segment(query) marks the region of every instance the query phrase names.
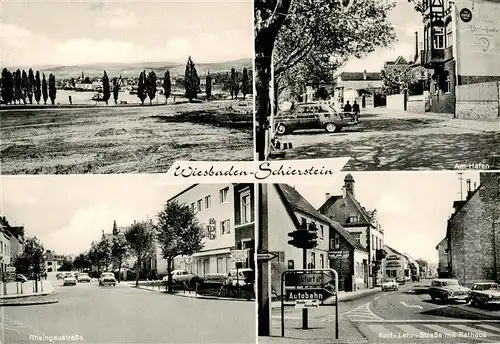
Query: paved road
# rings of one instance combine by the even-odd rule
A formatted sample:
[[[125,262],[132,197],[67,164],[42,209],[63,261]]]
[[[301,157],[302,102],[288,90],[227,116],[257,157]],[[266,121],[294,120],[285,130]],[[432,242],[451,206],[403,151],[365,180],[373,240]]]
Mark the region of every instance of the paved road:
[[[451,303],[447,304],[431,301],[428,295],[418,295],[406,292],[411,288],[394,292],[381,292],[377,294],[363,297],[353,301],[339,304],[339,339],[354,343],[420,343],[424,344],[445,343],[500,343],[500,311],[482,309],[463,303]],[[285,337],[300,339],[313,339],[326,341],[334,337],[334,328],[335,324],[334,307],[325,307],[310,310],[309,325],[312,329],[307,331],[301,330],[301,311],[290,308],[285,310]],[[273,312],[273,336],[280,336],[280,310],[276,308]],[[266,343],[274,341],[266,338]]]
[[[347,157],[351,158],[344,170],[433,170],[453,169],[458,165],[471,163],[489,165],[489,169],[500,168],[500,125],[496,122],[483,122],[451,119],[444,117],[392,112],[379,109],[373,109],[362,115],[361,125],[343,129],[338,133],[327,133],[323,130],[298,131],[291,134],[276,137],[281,143],[292,143],[292,149],[283,150],[284,156],[277,156],[276,159],[313,159]]]
[[[50,336],[77,335],[80,343],[255,343],[255,307],[253,303],[245,302],[192,299],[131,288],[123,283],[113,287],[99,287],[95,282],[73,286],[61,287],[59,282],[55,287],[59,304],[16,307],[5,307],[0,310],[0,326],[3,326],[1,343],[11,343],[48,342],[29,335]],[[64,339],[63,343],[76,342]]]

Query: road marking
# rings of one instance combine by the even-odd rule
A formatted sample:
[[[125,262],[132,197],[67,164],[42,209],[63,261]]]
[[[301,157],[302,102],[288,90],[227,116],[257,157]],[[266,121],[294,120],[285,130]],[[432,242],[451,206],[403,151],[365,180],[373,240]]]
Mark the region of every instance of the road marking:
[[[347,316],[349,320],[353,321],[357,321],[357,319],[364,321],[368,319],[375,320],[383,320],[382,318],[378,316],[371,310],[370,305],[372,301],[369,302],[349,311],[343,314]]]
[[[439,332],[445,335],[450,337],[454,335],[457,332],[450,329],[448,329],[439,325],[429,324],[428,324],[424,326],[428,327],[437,332]]]
[[[384,293],[383,296],[387,296],[388,294],[389,293]]]
[[[487,324],[479,324],[476,326],[483,328],[494,331],[499,332],[500,332],[500,328],[495,327]]]
[[[421,332],[416,328],[412,326],[408,325],[394,325],[401,329],[404,333],[408,333],[412,334],[416,336],[420,336]]]
[[[364,322],[371,323],[392,323],[396,324],[401,323],[445,323],[449,324],[460,323],[485,323],[483,322],[492,323],[500,323],[500,320],[497,319],[493,320],[481,320],[459,319],[446,320],[442,319],[429,320],[419,319],[402,319],[398,320],[384,319],[378,320],[370,320]]]
[[[478,329],[464,325],[458,324],[454,325],[453,326],[462,330],[466,332],[475,333],[479,335],[484,338],[488,336],[488,333]]]
[[[380,298],[380,296],[378,296],[373,299],[374,300],[376,300]]]
[[[418,308],[423,310],[423,307],[418,305],[409,305],[404,302],[399,302],[403,305],[410,308]]]

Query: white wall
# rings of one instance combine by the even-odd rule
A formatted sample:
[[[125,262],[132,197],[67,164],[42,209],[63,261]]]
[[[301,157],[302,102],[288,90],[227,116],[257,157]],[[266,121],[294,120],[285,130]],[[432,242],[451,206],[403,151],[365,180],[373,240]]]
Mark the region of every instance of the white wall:
[[[386,98],[387,102],[386,107],[388,109],[399,110],[403,111],[404,109],[404,94],[397,94],[393,95],[388,95]]]

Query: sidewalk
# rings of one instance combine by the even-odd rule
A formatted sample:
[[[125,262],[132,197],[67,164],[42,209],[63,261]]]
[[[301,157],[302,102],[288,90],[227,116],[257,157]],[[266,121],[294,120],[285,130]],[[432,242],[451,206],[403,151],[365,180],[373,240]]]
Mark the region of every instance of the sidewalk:
[[[23,283],[17,282],[11,282],[7,283],[6,292],[8,293],[4,294],[4,287],[3,283],[0,283],[0,299],[6,300],[7,299],[15,299],[28,297],[33,296],[44,296],[54,294],[55,290],[50,280],[46,280],[38,281],[38,292],[35,292],[35,281],[31,280]]]
[[[373,109],[367,109],[365,113],[368,114],[374,114],[396,119],[409,119],[424,118],[441,120],[442,121],[441,125],[448,127],[484,132],[500,132],[500,124],[496,121],[484,121],[468,119],[454,119],[453,114],[437,113],[426,112],[425,114],[421,113],[414,113],[397,110],[389,109],[382,107],[378,107]]]

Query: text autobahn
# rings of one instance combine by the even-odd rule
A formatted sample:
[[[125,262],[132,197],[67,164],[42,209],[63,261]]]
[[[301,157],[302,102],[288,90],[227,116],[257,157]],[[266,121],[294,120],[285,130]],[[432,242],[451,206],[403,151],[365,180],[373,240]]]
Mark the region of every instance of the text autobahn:
[[[227,168],[219,168],[212,166],[201,168],[188,165],[186,166],[177,166],[174,171],[174,176],[177,177],[188,178],[211,177],[247,177],[262,181],[271,177],[282,176],[333,176],[338,172],[323,166],[318,167],[313,165],[297,167],[287,166],[283,164],[276,167],[276,163],[274,163],[272,167],[270,162],[263,162],[258,164],[256,170],[243,169],[232,165]]]

